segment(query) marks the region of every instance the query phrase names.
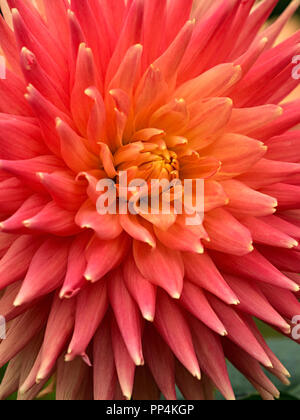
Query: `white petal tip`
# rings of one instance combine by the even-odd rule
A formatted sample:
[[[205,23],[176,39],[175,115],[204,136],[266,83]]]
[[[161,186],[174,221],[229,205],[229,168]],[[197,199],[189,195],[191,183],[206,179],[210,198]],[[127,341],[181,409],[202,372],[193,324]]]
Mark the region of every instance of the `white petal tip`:
[[[200,381],[201,381],[201,374],[198,370],[194,375],[194,377]]]
[[[236,300],[233,300],[231,304],[235,306],[236,306],[240,305],[240,301],[238,299],[234,299]]]
[[[43,379],[44,379],[42,374],[39,373],[36,378],[36,384],[40,384]]]
[[[285,368],[283,374],[289,378],[291,378],[291,375]]]
[[[144,242],[152,248],[155,249],[156,248],[156,244],[153,242],[149,240],[147,240]]]
[[[45,176],[43,172],[37,172],[36,175],[40,180],[43,180]]]
[[[147,314],[147,313],[143,315],[143,318],[147,321],[153,323],[154,321],[154,316],[151,314]]]
[[[141,357],[137,357],[134,361],[135,365],[139,367],[142,366],[144,366],[145,363],[143,358]]]
[[[19,307],[23,304],[22,303],[21,299],[17,298],[16,299],[13,304],[14,307]]]

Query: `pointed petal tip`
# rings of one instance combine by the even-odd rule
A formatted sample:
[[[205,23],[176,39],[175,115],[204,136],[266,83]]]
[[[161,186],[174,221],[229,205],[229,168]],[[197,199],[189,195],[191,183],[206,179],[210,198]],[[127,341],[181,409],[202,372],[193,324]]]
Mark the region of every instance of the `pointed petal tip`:
[[[92,228],[91,225],[88,224],[84,224],[84,223],[79,226],[83,229],[91,229]]]
[[[231,106],[233,106],[233,100],[230,98],[226,98],[226,105]]]
[[[90,86],[84,90],[85,95],[89,96],[91,99],[95,100],[95,95],[94,93],[95,91],[93,86]]]
[[[236,306],[240,305],[241,302],[239,301],[241,300],[235,299],[233,301],[232,299],[231,305]]]
[[[29,391],[29,387],[25,384],[27,383],[25,381],[19,388],[18,392],[20,395],[24,395],[25,393]]]
[[[41,181],[43,181],[45,177],[45,174],[42,172],[37,172],[36,175]]]
[[[36,379],[36,384],[39,384],[45,379],[42,371],[41,371],[37,374]]]
[[[34,91],[35,88],[34,87],[31,83],[29,83],[26,88],[29,94],[30,94],[30,92]]]
[[[72,354],[66,354],[64,357],[64,361],[67,363],[69,363],[73,361],[75,359],[70,355]]]
[[[83,361],[87,366],[91,368],[92,366],[93,368],[92,361],[91,363],[90,359],[86,353],[83,353],[80,355]]]
[[[274,368],[273,364],[270,359],[266,356],[264,364],[265,367],[272,369]]]
[[[295,283],[294,284],[294,290],[295,292],[299,292],[300,290],[300,286]]]
[[[88,274],[85,274],[84,277],[88,282],[94,282],[92,275]]]
[[[61,300],[66,299],[68,300],[74,297],[78,294],[81,289],[79,288],[75,290],[66,289],[62,289],[59,295],[59,297]]]
[[[65,297],[66,292],[63,290],[61,292],[60,290],[59,297],[62,301]]]
[[[17,308],[18,307],[20,307],[23,303],[20,297],[17,297],[14,302],[13,305],[13,306]]]
[[[18,392],[20,396],[21,395],[24,395],[27,391],[24,387],[20,387]]]
[[[140,50],[141,50],[143,49],[143,45],[140,43],[138,43],[134,45],[133,48]]]
[[[149,245],[152,249],[155,249],[156,248],[156,244],[154,242],[150,240],[146,240],[145,243]]]
[[[253,243],[250,244],[248,249],[250,253],[254,251],[255,247],[254,249]]]
[[[126,400],[129,401],[132,399],[132,393],[130,392],[123,392],[123,395]]]
[[[264,150],[266,153],[268,151],[269,147],[263,143],[261,143],[261,146],[260,146],[262,150]]]
[[[201,377],[201,373],[199,369],[197,369],[193,375],[197,380],[201,381],[202,375]]]
[[[290,386],[291,385],[291,381],[286,378],[282,378],[281,381],[285,386]]]
[[[288,242],[288,247],[291,249],[299,246],[299,242],[295,240],[290,240],[292,241]],[[0,225],[1,227],[1,223]]]
[[[227,386],[226,389],[224,389],[222,393],[226,400],[229,401],[236,401],[236,398],[233,390],[231,386]]]
[[[58,116],[55,121],[56,127],[56,128],[60,128],[59,127],[62,123],[62,121]]]
[[[25,226],[23,227],[29,228],[31,224],[31,220],[29,219],[27,220],[25,220],[21,223]]]
[[[200,244],[195,247],[195,252],[200,255],[203,255],[205,251],[203,246]]]
[[[154,315],[149,313],[144,313],[143,316],[144,319],[149,322],[153,323],[154,321]]]
[[[135,365],[138,367],[144,366],[145,365],[144,358],[141,356],[137,356],[134,361]]]
[[[287,335],[290,335],[292,330],[291,326],[289,324],[285,323],[283,323],[282,328],[283,333]]]
[[[284,109],[282,107],[278,106],[278,110],[276,114],[278,115],[278,117],[283,115],[284,111]]]

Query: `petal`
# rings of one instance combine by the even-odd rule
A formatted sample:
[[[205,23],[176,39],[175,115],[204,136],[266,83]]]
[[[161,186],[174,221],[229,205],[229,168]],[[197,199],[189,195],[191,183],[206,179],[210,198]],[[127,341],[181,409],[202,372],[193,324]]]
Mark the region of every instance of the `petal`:
[[[132,359],[129,354],[119,330],[119,329],[115,320],[112,320],[112,324],[111,329],[113,350],[115,362],[116,369],[120,386],[124,397],[128,400],[130,400],[132,395],[134,382],[134,378],[136,367]]]
[[[158,295],[157,305],[155,321],[155,325],[161,335],[179,360],[189,371],[193,376],[199,379],[201,375],[194,348],[190,328],[182,312],[172,299],[167,296],[164,292],[159,292]]]
[[[67,258],[69,250],[69,241],[61,240],[55,238],[46,240],[37,251],[32,259],[26,276],[24,280],[20,291],[14,303],[16,307],[52,292],[62,283],[66,270]],[[52,270],[48,270],[50,266]]]
[[[237,257],[226,254],[214,253],[213,257],[216,264],[221,270],[234,274],[240,275],[249,279],[274,285],[281,288],[293,291],[298,291],[298,285],[285,276],[260,253],[255,249],[252,253],[237,258]],[[282,253],[282,249],[278,252]]]
[[[196,353],[199,361],[200,367],[210,378],[227,400],[234,400],[235,398],[230,382],[227,370],[226,363],[221,341],[219,337],[215,335],[212,331],[201,323],[193,319],[192,324],[192,331],[194,339]]]
[[[116,375],[113,351],[112,346],[110,323],[107,317],[101,324],[93,340],[93,352],[94,356],[93,361],[94,383],[94,400],[108,400],[113,399],[116,382]]]
[[[41,357],[39,368],[35,381],[39,382],[48,377],[61,353],[62,352],[73,329],[74,324],[75,306],[75,300],[61,300],[56,293],[56,295],[53,301],[51,311],[48,320],[44,339],[42,348]]]
[[[151,371],[154,378],[164,396],[168,400],[176,400],[175,383],[175,360],[173,355],[168,346],[157,333],[154,328],[149,326],[145,332],[143,343],[145,358],[147,365]]]
[[[73,336],[68,348],[68,353],[65,360],[69,362],[73,360],[78,356],[86,357],[86,350],[95,333],[104,317],[108,307],[107,290],[105,282],[98,282],[95,284],[90,284],[80,292],[77,298],[76,306],[75,323]]]
[[[265,366],[268,367],[272,366],[270,359],[268,357],[247,326],[239,315],[237,311],[222,302],[213,296],[209,296],[209,300],[213,308],[222,320],[225,326],[228,333],[228,338],[239,346],[257,360]]]
[[[206,297],[204,292],[199,288],[193,284],[185,280],[183,291],[180,302],[188,311],[214,331],[222,336],[227,335],[226,329],[213,310]]]
[[[110,276],[108,282],[108,290],[110,302],[118,325],[122,336],[129,353],[132,359],[137,366],[143,365],[144,361],[142,351],[142,345],[141,341],[142,327],[141,318],[137,306],[126,288],[121,270],[115,270]]]
[[[122,235],[117,238],[113,240],[107,241],[102,241],[95,237],[93,239],[86,251],[87,267],[84,276],[88,281],[95,282],[101,279],[108,273],[119,265],[127,253],[129,245],[129,240],[127,235]]]
[[[198,255],[191,253],[183,253],[183,259],[185,268],[185,272],[188,279],[195,284],[208,291],[214,294],[225,302],[229,304],[237,304],[238,300],[236,296],[227,284],[221,274],[216,267],[213,261],[207,253],[202,255]]]
[[[133,251],[136,264],[143,277],[150,281],[152,283],[163,288],[174,298],[179,298],[181,294],[183,285],[184,269],[182,260],[179,252],[171,250],[157,242],[156,248],[151,248],[146,244],[140,242],[134,241]]]

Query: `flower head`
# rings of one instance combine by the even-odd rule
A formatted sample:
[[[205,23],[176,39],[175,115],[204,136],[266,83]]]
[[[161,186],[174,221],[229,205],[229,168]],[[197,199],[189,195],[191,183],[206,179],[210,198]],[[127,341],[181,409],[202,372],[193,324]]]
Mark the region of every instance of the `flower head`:
[[[0,313],[8,323],[7,338],[0,343],[0,367],[9,362],[0,390],[1,399],[17,390],[20,399],[33,399],[51,378],[56,387],[57,399],[157,399],[161,393],[168,399],[176,399],[175,383],[187,399],[210,399],[215,386],[228,399],[234,398],[225,362],[226,358],[238,368],[266,400],[278,397],[278,391],[263,372],[262,366],[286,383],[289,374],[264,341],[254,321],[255,316],[289,336],[294,316],[299,314],[300,264],[300,131],[292,129],[300,122],[299,101],[284,103],[284,99],[299,83],[291,76],[294,68],[293,57],[300,54],[299,31],[278,46],[272,47],[282,28],[298,7],[299,1],[293,1],[280,18],[260,32],[278,0],[265,0],[254,6],[255,0],[84,0],[1,0],[4,17],[0,19],[0,45],[7,64],[6,79],[0,81],[0,254]],[[124,173],[128,182],[140,179],[148,186],[155,180],[170,182],[170,212],[149,212],[141,210],[139,189],[121,187]],[[200,224],[187,223],[194,206],[179,214],[175,205],[178,195],[175,185],[191,179],[190,204],[198,199],[192,183],[202,179],[204,187],[204,217]],[[105,179],[114,184],[114,212],[100,213],[99,203],[106,193],[98,184]],[[125,205],[133,199],[135,212],[120,210],[126,189]]]

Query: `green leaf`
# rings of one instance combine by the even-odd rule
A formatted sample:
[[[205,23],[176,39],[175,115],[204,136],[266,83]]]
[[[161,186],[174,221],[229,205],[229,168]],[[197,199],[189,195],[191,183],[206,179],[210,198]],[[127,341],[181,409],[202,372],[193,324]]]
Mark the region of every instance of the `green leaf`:
[[[275,354],[291,374],[290,383],[291,381],[291,386],[285,386],[276,378],[272,376],[269,372],[265,372],[279,390],[281,393],[281,400],[300,400],[300,356],[299,345],[291,340],[281,336],[278,336],[281,338],[271,338],[267,339],[268,344]],[[241,400],[254,399],[260,399],[253,387],[242,374],[235,369],[230,363],[228,365],[229,374],[237,399]],[[225,399],[217,392],[217,399],[220,400]]]
[[[258,395],[260,394],[255,393],[241,399],[239,400],[246,401],[260,401],[263,399]],[[287,393],[281,393],[281,395],[279,399],[280,401],[293,400],[299,400],[299,399]]]

